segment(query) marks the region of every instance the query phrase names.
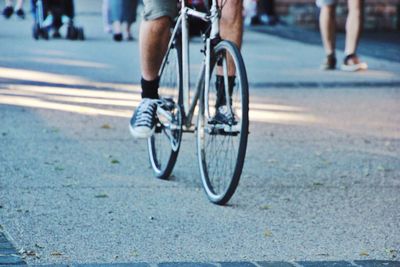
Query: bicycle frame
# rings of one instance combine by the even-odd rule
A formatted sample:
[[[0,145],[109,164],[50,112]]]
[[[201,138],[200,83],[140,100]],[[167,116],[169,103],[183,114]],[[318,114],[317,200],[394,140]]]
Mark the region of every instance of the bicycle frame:
[[[203,88],[208,88],[209,84],[210,68],[210,61],[211,41],[219,37],[219,21],[220,15],[217,0],[212,0],[212,5],[209,14],[197,11],[187,6],[185,1],[181,1],[181,9],[168,46],[168,52],[173,43],[176,35],[181,28],[182,38],[182,76],[183,106],[184,121],[183,124],[185,131],[193,131],[191,128],[194,111]],[[206,48],[205,51],[205,60],[202,64],[201,70],[198,76],[195,93],[190,100],[190,75],[188,70],[190,65],[189,58],[189,34],[188,17],[195,17],[211,23],[211,27],[210,36],[205,39]],[[164,61],[161,65],[164,66]],[[202,83],[205,80],[205,84]],[[204,80],[204,75],[206,76]]]
[[[168,179],[175,165],[182,139],[182,132],[196,132],[199,167],[203,186],[210,201],[217,204],[224,204],[231,198],[237,187],[242,172],[247,144],[248,130],[248,82],[245,66],[239,49],[234,42],[221,39],[219,24],[224,3],[219,0],[212,0],[211,9],[204,12],[199,12],[190,7],[182,0],[180,13],[176,20],[160,70],[159,75],[165,98],[161,98],[157,107],[156,133],[148,141],[149,154],[152,167],[158,178]],[[201,68],[194,92],[190,92],[189,31],[188,19],[193,17],[205,21],[209,27],[203,37],[203,42]],[[199,110],[196,124],[192,123],[197,103]],[[238,108],[233,111],[232,104]]]

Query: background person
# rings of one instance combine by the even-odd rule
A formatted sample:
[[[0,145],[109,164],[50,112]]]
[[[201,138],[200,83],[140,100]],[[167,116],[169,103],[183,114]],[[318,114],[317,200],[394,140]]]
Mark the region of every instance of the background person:
[[[4,8],[2,13],[4,17],[8,19],[9,18],[13,15],[15,9],[16,16],[17,15],[19,18],[24,19],[25,17],[25,13],[23,9],[24,0],[17,0],[16,3],[15,7],[14,8],[13,0],[5,0],[5,8]]]
[[[133,37],[131,33],[131,25],[136,21],[136,17],[138,2],[138,0],[108,0],[108,4],[110,5],[110,11],[112,24],[113,34],[113,39],[118,42],[123,40],[123,32],[122,25],[125,21],[126,24],[125,33],[127,40],[133,40]]]
[[[359,59],[356,53],[363,25],[363,0],[347,0],[348,8],[348,13],[346,23],[345,57],[341,66],[341,69],[345,71],[355,71],[367,69],[367,64]],[[335,53],[336,45],[336,0],[316,0],[317,5],[320,9],[319,25],[323,44],[326,55],[325,61],[321,66],[322,69],[327,70],[332,70],[336,68],[336,57]]]

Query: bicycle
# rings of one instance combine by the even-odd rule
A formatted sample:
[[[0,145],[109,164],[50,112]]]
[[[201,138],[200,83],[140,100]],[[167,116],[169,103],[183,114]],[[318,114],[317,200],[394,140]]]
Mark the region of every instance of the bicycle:
[[[220,6],[216,0],[212,0],[212,4],[208,8],[207,12],[200,12],[188,6],[185,1],[181,1],[180,13],[173,28],[167,50],[159,71],[160,83],[159,92],[161,99],[157,109],[157,120],[155,133],[148,140],[148,146],[150,161],[157,178],[168,179],[175,164],[180,147],[183,132],[195,132],[197,136],[197,152],[202,183],[204,189],[210,201],[216,204],[223,205],[227,203],[237,188],[242,171],[246,152],[249,126],[248,112],[249,108],[248,82],[245,66],[239,50],[235,44],[219,37],[219,21],[223,2]],[[204,55],[193,97],[190,96],[189,53],[189,40],[188,17],[195,17],[207,22],[209,28],[203,36],[204,49],[200,51]],[[219,124],[212,121],[216,113],[216,106],[218,101],[223,102],[234,119],[228,124]],[[216,88],[216,75],[223,76],[223,84]],[[196,127],[192,122],[198,102],[199,104]]]

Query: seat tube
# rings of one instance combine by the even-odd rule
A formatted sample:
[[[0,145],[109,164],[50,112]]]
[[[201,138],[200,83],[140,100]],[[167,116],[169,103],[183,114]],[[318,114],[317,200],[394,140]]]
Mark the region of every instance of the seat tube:
[[[189,62],[189,36],[188,21],[186,11],[185,1],[182,1],[182,8],[181,12],[182,16],[181,26],[182,32],[182,67],[183,89],[183,100],[184,110],[186,114],[189,112],[190,106],[190,96],[189,92],[190,87]]]
[[[219,24],[218,5],[217,0],[212,0],[212,4],[211,9],[212,19],[211,23],[212,25],[211,29],[210,38],[213,39],[219,37],[220,29]]]

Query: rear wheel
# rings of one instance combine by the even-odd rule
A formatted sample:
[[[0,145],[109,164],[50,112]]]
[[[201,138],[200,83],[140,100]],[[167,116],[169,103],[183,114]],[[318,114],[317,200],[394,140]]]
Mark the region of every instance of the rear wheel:
[[[77,31],[77,39],[82,41],[85,40],[85,37],[83,28],[78,28]]]
[[[181,50],[177,41],[167,53],[165,57],[159,73],[160,81],[159,94],[161,98],[157,113],[156,131],[148,140],[148,146],[150,162],[156,176],[161,179],[168,179],[175,165],[181,142],[182,132],[181,89],[182,85],[181,68]]]
[[[209,199],[214,203],[222,205],[228,202],[236,190],[241,175],[245,157],[247,145],[248,131],[249,124],[248,119],[248,84],[246,72],[242,57],[237,47],[232,43],[228,41],[221,41],[214,49],[211,58],[211,72],[209,88],[205,88],[204,93],[201,97],[200,108],[197,125],[197,137],[198,157],[203,187]],[[216,112],[221,105],[228,111],[227,115],[232,115],[234,118],[231,123],[215,123],[216,116]]]

